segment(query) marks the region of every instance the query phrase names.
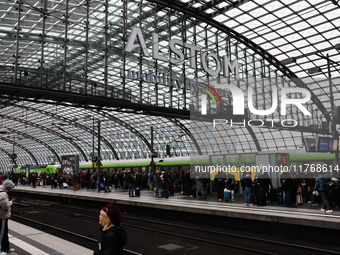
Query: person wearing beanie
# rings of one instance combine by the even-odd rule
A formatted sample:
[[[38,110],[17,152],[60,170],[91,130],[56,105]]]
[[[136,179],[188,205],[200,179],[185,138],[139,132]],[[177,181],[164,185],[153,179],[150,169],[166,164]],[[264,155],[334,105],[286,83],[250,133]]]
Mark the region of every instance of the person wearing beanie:
[[[107,206],[102,208],[100,212],[99,219],[99,224],[103,227],[101,228],[102,234],[100,239],[99,239],[94,251],[93,255],[123,255],[123,248],[127,243],[127,234],[121,224],[121,213],[119,207],[113,203],[109,203]]]
[[[11,214],[11,207],[14,201],[14,199],[13,198],[10,202],[7,193],[15,186],[13,182],[7,179],[6,179],[0,187],[0,207],[1,205],[0,214],[0,233],[1,247],[1,251],[0,255],[5,255],[10,252],[12,252],[15,250],[12,248],[10,248],[8,234],[8,219],[10,218]]]

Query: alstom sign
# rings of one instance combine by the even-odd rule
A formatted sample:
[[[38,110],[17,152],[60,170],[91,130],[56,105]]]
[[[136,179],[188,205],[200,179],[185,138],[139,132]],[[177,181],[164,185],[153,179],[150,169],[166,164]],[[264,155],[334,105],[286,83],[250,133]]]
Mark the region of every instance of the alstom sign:
[[[199,68],[196,64],[197,54],[201,55],[200,59],[201,67],[207,73],[212,76],[217,76],[222,70],[225,77],[229,77],[231,70],[235,75],[235,79],[239,80],[239,64],[237,58],[231,63],[227,55],[221,57],[214,53],[214,50],[205,50],[195,45],[176,39],[172,39],[168,42],[169,46],[169,52],[175,53],[176,57],[175,58],[171,57],[171,54],[168,56],[161,55],[159,51],[159,37],[157,33],[152,33],[152,46],[151,55],[146,45],[146,41],[140,28],[134,27],[129,37],[125,50],[127,52],[132,52],[134,49],[139,48],[141,49],[145,57],[151,57],[156,60],[166,61],[172,64],[177,65],[183,65],[184,61],[189,61],[190,67],[194,69]],[[214,61],[214,69],[209,68],[209,61]],[[186,49],[189,53],[189,60],[186,59],[185,54]]]
[[[210,75],[217,76],[222,69],[224,77],[229,77],[231,71],[235,74],[235,79],[239,80],[239,64],[237,58],[231,63],[228,56],[219,57],[213,50],[203,49],[195,45],[187,43],[177,39],[172,39],[168,42],[169,46],[169,52],[176,54],[174,58],[172,53],[167,56],[161,55],[159,51],[159,37],[157,33],[152,33],[152,46],[151,55],[146,45],[146,41],[140,28],[134,27],[131,32],[125,50],[127,52],[131,52],[135,49],[140,49],[145,57],[151,57],[156,60],[166,61],[176,65],[183,65],[186,60],[192,69],[199,68],[196,65],[197,54],[200,54],[200,58],[201,68]],[[224,97],[232,95],[233,99],[233,115],[244,115],[245,103],[246,101],[242,90],[237,86],[230,84],[223,85],[223,89],[215,89],[210,86],[204,88],[208,84],[191,82],[187,77],[184,82],[176,79],[165,73],[157,74],[150,70],[149,73],[141,73],[129,69],[119,71],[122,77],[127,71],[127,78],[148,82],[160,84],[173,87],[177,87],[178,90],[185,87],[196,93],[199,88],[204,91],[212,97],[215,104],[217,104],[209,90],[215,93],[219,100],[222,106],[222,102],[220,96]],[[277,86],[272,85],[272,104],[270,109],[255,109],[253,105],[253,88],[248,87],[248,108],[250,112],[256,115],[269,115],[275,112],[278,107],[278,98],[281,98],[280,112],[283,116],[287,114],[287,105],[295,105],[305,115],[312,115],[302,104],[307,102],[311,99],[311,95],[310,91],[304,88],[298,88],[294,87],[281,88],[281,93],[279,97]],[[202,107],[201,111],[202,115],[207,115],[207,105],[206,95],[201,95]],[[214,69],[209,68],[209,61],[214,61]],[[296,97],[291,98],[290,94],[298,94],[302,95],[300,98]],[[185,51],[189,52],[189,58],[185,57]],[[225,90],[229,90],[228,94]]]

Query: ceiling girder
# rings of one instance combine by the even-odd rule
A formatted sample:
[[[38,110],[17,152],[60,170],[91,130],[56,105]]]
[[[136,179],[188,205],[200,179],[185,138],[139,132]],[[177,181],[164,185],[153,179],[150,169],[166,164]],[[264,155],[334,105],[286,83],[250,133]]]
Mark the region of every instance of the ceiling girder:
[[[41,144],[50,150],[56,157],[60,164],[61,164],[61,159],[54,149],[49,145],[43,141],[25,133],[19,131],[12,128],[7,128],[11,133],[15,133],[20,135],[24,137],[35,141],[36,142]]]
[[[4,115],[1,114],[0,117],[9,119],[22,123],[27,124],[34,127],[47,132],[50,133],[51,133],[59,137],[70,143],[78,149],[83,156],[86,162],[87,160],[87,156],[77,143],[75,143],[72,139],[65,136],[53,130],[43,126],[39,125],[35,123],[10,116]]]
[[[34,108],[18,104],[11,102],[8,100],[3,100],[3,104],[7,105],[11,105],[17,107],[31,111],[38,112],[41,114],[43,114],[51,117],[52,118],[57,119],[64,122],[86,131],[87,132],[88,132],[92,135],[98,136],[97,132],[94,131],[84,125],[80,124],[81,123],[74,122],[68,118],[49,112]],[[118,155],[114,148],[112,147],[110,143],[105,137],[101,136],[100,137],[100,138],[111,150],[117,160],[119,159]]]
[[[153,2],[174,10],[178,11],[202,21],[211,26],[227,34],[238,41],[246,46],[271,64],[285,76],[289,78],[299,87],[307,89],[311,94],[311,99],[314,103],[324,115],[327,121],[331,121],[330,116],[326,109],[317,96],[311,91],[309,87],[286,66],[281,63],[278,59],[273,56],[268,52],[258,45],[244,36],[232,29],[222,24],[215,20],[205,13],[199,12],[193,8],[189,8],[185,6],[185,4],[170,1],[162,0],[150,0],[150,2]]]
[[[30,150],[29,150],[24,146],[12,140],[2,136],[0,136],[0,140],[2,140],[12,144],[15,146],[16,146],[22,149],[27,152],[34,161],[36,164],[37,165],[39,164],[37,160]]]

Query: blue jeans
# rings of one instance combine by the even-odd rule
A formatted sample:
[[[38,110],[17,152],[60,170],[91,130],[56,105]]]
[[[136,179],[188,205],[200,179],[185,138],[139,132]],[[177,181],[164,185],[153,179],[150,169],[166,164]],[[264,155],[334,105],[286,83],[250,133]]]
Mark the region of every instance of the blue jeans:
[[[284,190],[284,204],[285,206],[289,206],[291,205],[290,200],[291,202],[290,197],[290,190]]]
[[[134,196],[134,192],[135,184],[129,184],[129,196]]]
[[[247,205],[250,204],[251,204],[250,198],[251,194],[251,188],[249,187],[245,187],[244,195],[245,197],[245,201]]]

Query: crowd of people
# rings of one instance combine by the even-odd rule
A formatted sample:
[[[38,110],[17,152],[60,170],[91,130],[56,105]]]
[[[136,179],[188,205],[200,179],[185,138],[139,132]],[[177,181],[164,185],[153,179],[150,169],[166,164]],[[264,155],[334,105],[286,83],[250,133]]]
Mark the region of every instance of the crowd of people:
[[[250,172],[245,171],[243,174],[241,184],[243,188],[246,204],[251,206],[255,203],[262,206],[260,199],[262,193],[263,194],[265,203],[269,200],[273,202],[281,203],[288,207],[302,205],[306,203],[316,206],[320,203],[322,203],[321,210],[328,213],[332,213],[332,207],[334,206],[338,209],[340,200],[340,190],[338,178],[332,177],[332,174],[328,171],[317,173],[305,171],[300,173],[294,169],[284,172],[280,175],[280,186],[275,188],[274,188],[271,180],[267,172],[258,171],[252,180]]]
[[[231,193],[229,202],[233,202],[235,197],[241,186],[245,200],[247,206],[260,205],[264,205],[269,201],[281,203],[287,206],[309,203],[313,206],[323,203],[322,210],[328,212],[332,212],[332,206],[338,207],[340,200],[340,188],[337,188],[338,184],[338,179],[332,177],[330,172],[317,174],[310,172],[298,172],[294,170],[282,173],[280,179],[280,186],[274,188],[270,177],[267,172],[259,171],[253,178],[250,169],[243,172],[240,181],[236,181],[235,175],[229,172],[218,172],[211,181],[209,173],[204,172],[198,173],[192,173],[189,168],[185,170],[161,171],[143,171],[141,170],[134,172],[130,170],[120,171],[79,171],[74,173],[72,178],[67,179],[57,173],[42,172],[19,173],[6,173],[4,177],[0,175],[0,185],[3,178],[13,180],[14,183],[20,183],[24,185],[31,185],[34,189],[37,185],[50,186],[53,188],[61,188],[69,186],[73,186],[73,190],[84,188],[96,191],[110,192],[114,189],[117,190],[128,191],[129,197],[140,196],[140,190],[146,189],[153,193],[158,198],[168,198],[176,192],[180,192],[184,195],[190,197],[200,197],[205,200],[212,190],[217,193],[217,200],[225,203],[224,194],[226,190]],[[323,184],[332,180],[337,184],[330,188],[325,188]]]
[[[178,171],[135,171],[103,171],[99,172],[82,171],[74,172],[72,178],[67,179],[56,173],[43,172],[19,173],[10,173],[0,174],[0,221],[1,255],[14,251],[8,241],[8,219],[10,215],[10,208],[14,201],[8,199],[7,192],[17,184],[30,185],[34,188],[39,185],[63,188],[64,184],[71,185],[76,192],[80,188],[108,192],[114,190],[128,191],[130,197],[139,196],[142,188],[150,191],[158,198],[167,198],[177,192],[181,192],[184,196],[207,198],[211,190],[216,191],[218,201],[225,202],[225,192],[231,192],[227,202],[233,202],[236,194],[242,186],[244,198],[247,206],[264,205],[269,201],[281,203],[286,206],[299,205],[310,203],[313,207],[322,201],[321,212],[332,213],[332,207],[339,207],[340,197],[339,180],[327,171],[316,174],[312,172],[303,172],[299,173],[293,169],[287,172],[283,172],[280,177],[280,186],[274,188],[272,181],[267,172],[259,171],[255,175],[248,169],[242,173],[240,182],[236,181],[234,174],[227,172],[217,172],[212,181],[209,174],[204,172],[198,173],[191,173],[190,169]],[[119,254],[123,254],[123,247],[127,242],[127,235],[121,224],[121,217],[119,207],[111,203],[101,209],[99,216],[99,222],[102,234],[95,249],[94,254],[110,254],[115,251]]]

